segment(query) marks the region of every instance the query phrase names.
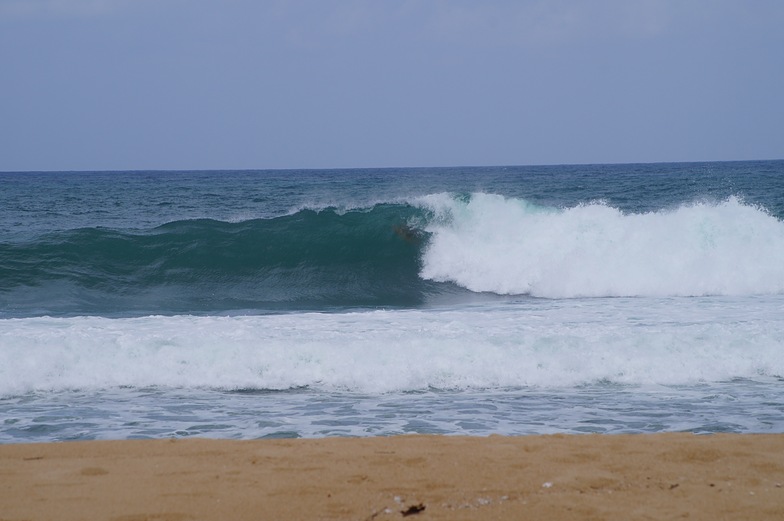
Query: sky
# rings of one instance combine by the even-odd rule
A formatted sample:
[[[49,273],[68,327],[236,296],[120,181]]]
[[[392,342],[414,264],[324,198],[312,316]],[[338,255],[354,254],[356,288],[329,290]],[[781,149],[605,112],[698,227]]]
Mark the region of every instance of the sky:
[[[0,0],[0,171],[246,169],[514,165],[784,159],[784,4],[781,0],[366,0]]]

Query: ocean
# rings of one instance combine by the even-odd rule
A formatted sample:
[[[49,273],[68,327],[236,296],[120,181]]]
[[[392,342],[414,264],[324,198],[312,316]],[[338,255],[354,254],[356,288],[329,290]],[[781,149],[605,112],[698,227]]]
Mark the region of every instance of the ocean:
[[[440,433],[465,435],[570,433],[733,432],[784,432],[784,161],[553,166],[259,171],[0,172],[0,443],[200,436],[243,439]]]

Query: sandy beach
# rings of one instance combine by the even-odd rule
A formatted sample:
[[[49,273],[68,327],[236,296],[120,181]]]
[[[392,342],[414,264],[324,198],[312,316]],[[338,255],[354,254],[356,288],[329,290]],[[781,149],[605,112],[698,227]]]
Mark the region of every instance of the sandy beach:
[[[414,519],[418,520],[535,519],[564,520],[611,519],[784,519],[784,435],[731,435],[654,434],[648,435],[606,435],[494,437],[415,436],[244,441],[184,439],[79,442],[0,445],[0,521],[40,520],[253,520],[276,519],[329,520]]]

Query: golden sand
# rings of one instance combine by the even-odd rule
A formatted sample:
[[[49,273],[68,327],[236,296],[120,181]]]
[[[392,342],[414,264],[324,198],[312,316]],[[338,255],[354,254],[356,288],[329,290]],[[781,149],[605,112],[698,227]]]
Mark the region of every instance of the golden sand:
[[[776,520],[784,520],[784,435],[728,435],[655,434],[649,435],[604,435],[492,437],[415,436],[246,441],[187,439],[0,445],[0,521],[41,520],[114,520],[119,521],[166,520],[436,520]]]

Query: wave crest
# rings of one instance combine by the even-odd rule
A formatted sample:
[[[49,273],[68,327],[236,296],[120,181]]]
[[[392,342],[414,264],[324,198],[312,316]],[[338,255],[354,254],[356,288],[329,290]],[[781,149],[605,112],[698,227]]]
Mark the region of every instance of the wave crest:
[[[429,280],[453,282],[470,290],[554,298],[628,296],[683,296],[773,294],[784,291],[784,223],[759,208],[747,205],[735,197],[716,203],[698,203],[643,214],[627,214],[600,202],[563,209],[537,207],[523,200],[479,193],[467,198],[431,197],[421,201],[435,216],[426,230],[432,234],[423,255],[422,277]]]

